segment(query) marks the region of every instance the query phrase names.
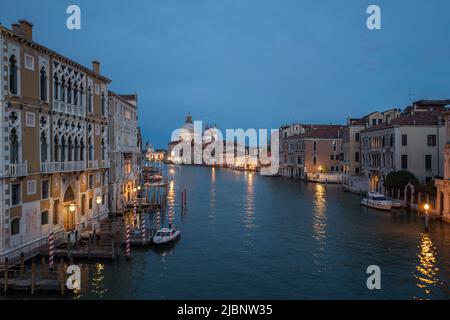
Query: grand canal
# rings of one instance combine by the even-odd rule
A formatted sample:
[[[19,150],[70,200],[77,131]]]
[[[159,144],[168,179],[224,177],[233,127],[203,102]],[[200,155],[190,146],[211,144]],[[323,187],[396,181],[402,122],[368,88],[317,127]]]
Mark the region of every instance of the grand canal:
[[[169,195],[175,206],[175,224],[182,232],[182,238],[174,247],[164,251],[133,249],[131,262],[127,262],[122,258],[119,262],[90,265],[90,279],[76,299],[389,299],[450,299],[450,225],[434,221],[428,233],[424,233],[423,221],[414,213],[400,212],[385,213],[359,207],[360,196],[342,192],[339,186],[311,184],[279,178],[270,178],[228,170],[199,167],[176,168]],[[380,265],[382,290],[369,291],[366,286],[368,265]],[[188,212],[180,214],[181,190],[188,189]]]

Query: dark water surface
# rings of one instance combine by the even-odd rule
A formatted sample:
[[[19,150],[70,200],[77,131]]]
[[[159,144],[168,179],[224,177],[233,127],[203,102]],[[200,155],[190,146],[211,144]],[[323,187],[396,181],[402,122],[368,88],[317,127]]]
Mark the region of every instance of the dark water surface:
[[[132,249],[132,262],[126,262],[122,257],[120,262],[91,265],[89,286],[76,298],[87,299],[339,299],[450,299],[450,224],[434,221],[431,225],[429,233],[424,233],[423,221],[415,213],[399,212],[383,212],[360,207],[360,196],[342,192],[339,186],[308,184],[280,178],[268,178],[235,171],[200,167],[183,167],[175,170],[175,180],[170,189],[175,208],[175,224],[182,232],[182,239],[171,249],[161,252],[150,249]],[[366,286],[368,265],[380,265],[382,290],[369,291]],[[188,189],[188,212],[180,215],[181,190]]]

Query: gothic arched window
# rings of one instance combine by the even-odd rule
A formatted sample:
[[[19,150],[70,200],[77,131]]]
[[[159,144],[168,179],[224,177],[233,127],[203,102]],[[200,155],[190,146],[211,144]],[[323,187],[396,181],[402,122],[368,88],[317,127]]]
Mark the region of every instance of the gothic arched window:
[[[80,86],[80,96],[79,103],[82,108],[83,106],[83,98],[84,88],[82,84]]]
[[[54,154],[53,158],[55,162],[58,162],[59,160],[59,140],[57,135],[55,135],[54,140]]]
[[[75,137],[74,144],[74,161],[79,161],[79,146],[78,139],[79,138]]]
[[[102,116],[105,116],[106,114],[106,101],[105,94],[104,92],[102,93],[101,108],[102,108],[101,111]]]
[[[72,161],[73,158],[72,157],[73,146],[72,142],[72,138],[70,137],[69,136],[68,143],[68,161]]]
[[[92,90],[90,86],[88,89],[87,104],[88,102],[88,112],[92,113],[93,112],[92,109]]]
[[[63,101],[64,102],[66,98],[65,91],[65,81],[63,77],[62,79],[60,89],[60,101]]]
[[[93,146],[92,139],[93,138],[89,137],[89,142],[88,140],[89,147],[88,145],[89,151],[89,159],[87,160],[92,161],[93,159]]]
[[[13,54],[10,58],[9,63],[9,85],[10,93],[13,94],[17,94],[18,92],[18,86],[17,67],[17,61],[15,56]]]
[[[10,144],[10,163],[15,164],[17,164],[19,159],[19,147],[18,136],[16,130],[17,129],[12,129],[10,133],[10,138],[9,136]]]
[[[80,140],[80,158],[79,156],[80,161],[84,161],[84,151],[85,147],[82,137]]]
[[[45,131],[44,130],[41,134],[40,141],[41,161],[43,163],[47,162],[48,145]]]
[[[72,102],[72,83],[69,79],[67,86],[67,103],[71,104]]]
[[[66,160],[66,147],[67,147],[65,138],[64,135],[61,139],[61,162],[65,162]]]
[[[102,150],[102,156],[101,160],[106,160],[106,149],[105,140],[106,139],[102,138],[101,146]]]
[[[72,103],[76,106],[78,106],[78,89],[76,85],[74,87],[74,103]]]
[[[40,72],[40,93],[41,101],[47,101],[47,74],[44,67],[43,67]]]
[[[53,87],[54,93],[54,99],[57,100],[58,100],[59,96],[59,82],[58,77],[55,72],[54,79],[54,89]]]

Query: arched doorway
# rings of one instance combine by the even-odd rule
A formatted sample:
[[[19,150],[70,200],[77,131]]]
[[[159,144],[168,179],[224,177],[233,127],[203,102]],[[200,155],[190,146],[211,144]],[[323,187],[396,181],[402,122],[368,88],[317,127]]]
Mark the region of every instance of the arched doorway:
[[[63,200],[63,204],[64,224],[64,229],[67,231],[71,231],[75,230],[75,209],[72,213],[70,209],[71,205],[75,205],[75,195],[73,190],[71,186],[69,185],[66,190],[64,196]]]

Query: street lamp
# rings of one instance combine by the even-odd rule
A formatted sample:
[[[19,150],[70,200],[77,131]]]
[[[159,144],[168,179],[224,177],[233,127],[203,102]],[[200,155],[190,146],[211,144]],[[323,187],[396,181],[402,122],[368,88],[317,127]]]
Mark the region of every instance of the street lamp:
[[[172,181],[173,179],[174,170],[172,169],[170,171]]]
[[[425,211],[425,231],[427,232],[429,228],[429,218],[428,211],[430,207],[428,203],[425,203],[424,207]]]
[[[96,199],[97,207],[98,215],[97,219],[98,217],[98,221],[100,221],[100,205],[102,201],[102,198],[99,196],[97,196]]]

